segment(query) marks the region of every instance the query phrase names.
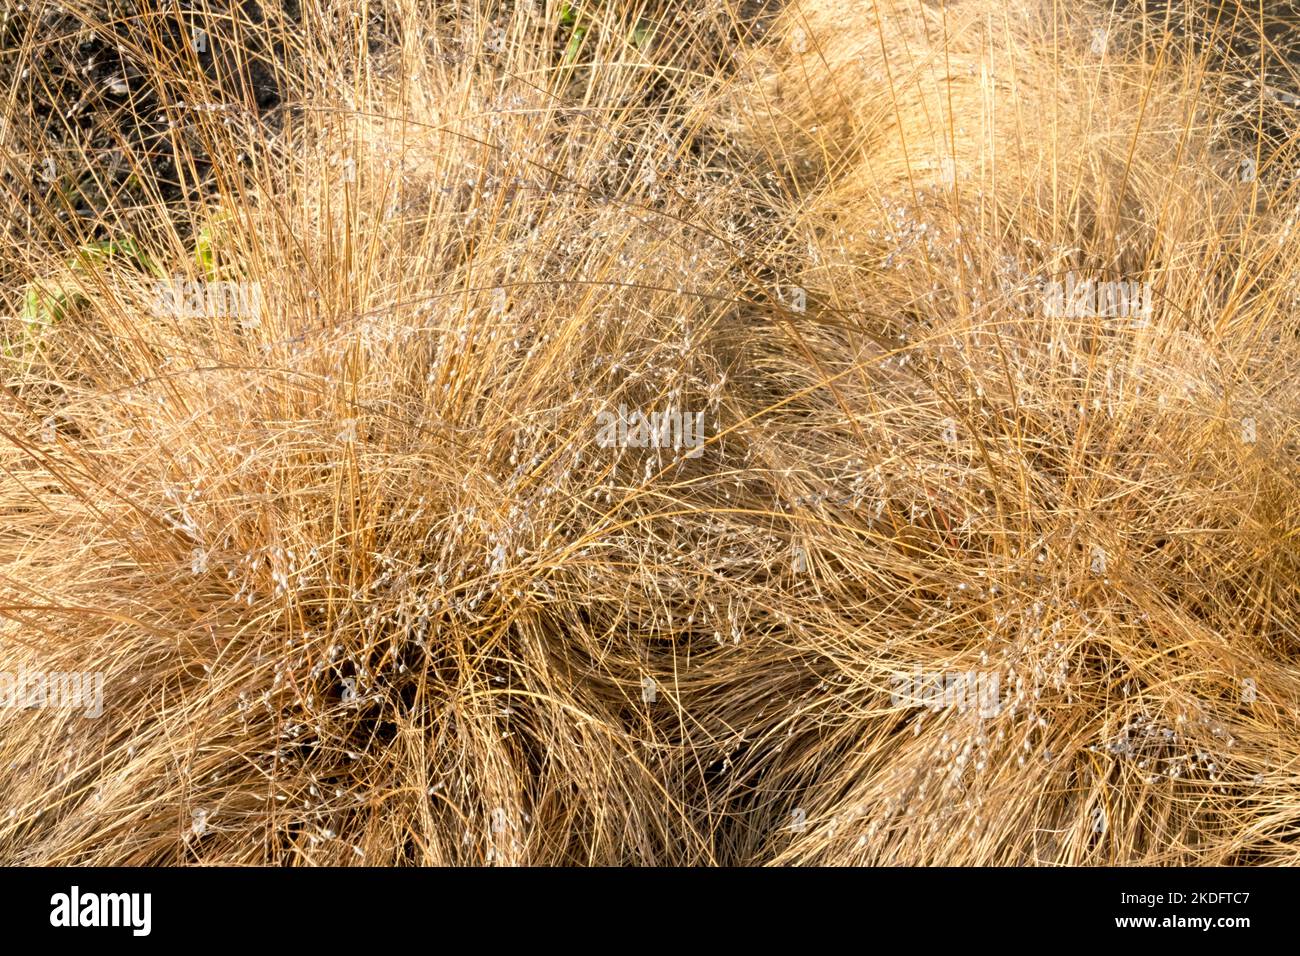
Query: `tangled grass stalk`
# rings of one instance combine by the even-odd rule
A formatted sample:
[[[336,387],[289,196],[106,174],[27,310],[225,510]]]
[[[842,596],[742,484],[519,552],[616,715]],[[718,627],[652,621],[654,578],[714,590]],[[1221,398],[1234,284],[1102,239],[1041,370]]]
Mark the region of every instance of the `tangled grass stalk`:
[[[0,674],[101,674],[102,715],[55,705],[0,707],[0,860],[29,863],[302,865],[1293,864],[1300,809],[1298,294],[1294,137],[1267,136],[1287,107],[1260,86],[1251,128],[1215,64],[1163,19],[1020,0],[796,0],[790,3],[494,3],[283,4],[253,16],[213,0],[181,24],[166,4],[120,19],[87,2],[68,9],[126,51],[113,126],[111,157],[69,135],[49,179],[33,114],[13,95],[4,105],[1,290],[11,308],[0,366]],[[695,417],[703,433],[658,442],[645,425],[602,442],[601,424],[630,410]],[[44,46],[38,21],[5,40],[35,78]]]

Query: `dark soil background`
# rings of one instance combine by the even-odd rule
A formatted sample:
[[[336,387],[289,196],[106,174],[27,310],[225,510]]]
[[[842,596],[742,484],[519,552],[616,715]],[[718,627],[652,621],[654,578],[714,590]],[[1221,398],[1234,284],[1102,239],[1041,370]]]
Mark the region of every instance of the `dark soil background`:
[[[270,143],[294,108],[295,54],[272,38],[291,34],[303,15],[299,0],[194,3],[189,0],[94,0],[12,3],[0,3],[0,118],[0,198],[8,207],[0,242],[38,242],[89,234],[101,240],[130,222],[131,207],[160,198],[176,206],[193,203],[214,186],[214,174],[199,138],[187,138],[186,110],[221,110],[224,122],[249,125],[249,144]],[[1122,24],[1140,6],[1209,57],[1219,70],[1239,116],[1240,148],[1268,156],[1293,135],[1300,110],[1300,0],[1269,0],[1261,13],[1255,0],[1142,0],[1108,7]],[[383,2],[369,4],[371,23],[357,24],[357,0],[320,0],[314,5],[343,30],[363,28],[370,44],[383,44],[386,33]],[[761,34],[781,5],[780,0],[749,0],[741,5],[743,30]],[[150,46],[171,55],[175,68],[168,76],[145,68],[136,52]],[[691,0],[673,6],[684,27],[707,28],[710,4],[699,5],[700,22],[688,23],[697,7]],[[451,29],[463,4],[432,0],[429,8]],[[1260,169],[1289,182],[1298,171],[1265,159]],[[203,104],[185,103],[194,96],[196,71],[211,91]],[[719,69],[726,69],[726,50],[738,37],[718,34]],[[206,49],[195,50],[191,38],[198,27],[207,32]],[[178,169],[181,155],[193,158],[194,168]],[[1158,44],[1159,38],[1149,34],[1133,40]]]
[[[1213,69],[1223,76],[1223,88],[1234,112],[1234,130],[1242,147],[1253,154],[1257,145],[1265,158],[1283,150],[1300,125],[1300,0],[1198,0],[1145,0],[1139,3],[1126,0],[1111,7],[1120,19],[1139,8],[1178,38],[1187,40],[1198,55],[1205,56]],[[1280,163],[1273,168],[1273,179],[1289,183],[1300,177],[1300,171]]]
[[[8,204],[2,241],[37,242],[87,234],[101,240],[118,238],[112,232],[131,227],[131,206],[161,199],[179,208],[197,200],[216,183],[200,137],[192,136],[186,120],[196,109],[221,112],[224,122],[248,125],[250,146],[272,142],[294,110],[295,93],[305,81],[295,62],[296,53],[276,38],[294,35],[304,16],[299,0],[229,2],[180,0],[40,0],[0,5],[0,116],[9,118],[0,131],[0,199]],[[372,48],[383,46],[389,34],[382,0],[367,3],[369,23],[358,23],[358,0],[315,0],[312,6],[339,30],[362,31]],[[748,0],[740,7],[745,30],[761,32],[780,6],[780,0]],[[450,37],[470,3],[429,0],[429,10]],[[174,69],[166,76],[147,66],[141,51],[166,58]],[[706,3],[698,11],[716,22],[718,9]],[[209,90],[201,103],[195,101],[196,79]],[[719,49],[734,45],[737,36],[718,36]],[[198,28],[207,33],[202,49],[191,40]],[[61,230],[59,226],[79,218],[81,228]],[[683,15],[681,28],[700,28]],[[566,38],[562,31],[556,42],[559,56]],[[178,168],[182,156],[195,167]],[[515,4],[508,0],[501,5],[507,14]],[[177,221],[183,236],[188,224]]]

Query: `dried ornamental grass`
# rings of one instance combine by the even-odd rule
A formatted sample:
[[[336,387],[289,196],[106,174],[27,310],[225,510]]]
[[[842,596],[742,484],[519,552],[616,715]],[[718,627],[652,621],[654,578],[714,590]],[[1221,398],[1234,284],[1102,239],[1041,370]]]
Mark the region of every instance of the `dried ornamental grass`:
[[[10,250],[2,272],[65,294],[59,317],[7,340],[0,452],[0,670],[102,674],[103,715],[48,707],[0,709],[0,859],[49,864],[1155,864],[1291,862],[1297,818],[1297,433],[1294,198],[1278,179],[1241,180],[1206,66],[1178,42],[1095,44],[1097,14],[974,0],[951,4],[792,2],[762,35],[738,5],[591,6],[580,45],[551,4],[463,4],[443,19],[404,1],[385,8],[386,43],[358,43],[319,23],[294,35],[299,56],[280,129],[252,128],[200,111],[185,129],[215,170],[214,193],[186,210],[131,210],[147,254],[66,255],[124,219],[60,225],[53,241]],[[701,414],[703,442],[597,441],[601,414],[620,409]],[[1052,284],[1123,283],[1123,299],[1068,294],[1052,306]]]

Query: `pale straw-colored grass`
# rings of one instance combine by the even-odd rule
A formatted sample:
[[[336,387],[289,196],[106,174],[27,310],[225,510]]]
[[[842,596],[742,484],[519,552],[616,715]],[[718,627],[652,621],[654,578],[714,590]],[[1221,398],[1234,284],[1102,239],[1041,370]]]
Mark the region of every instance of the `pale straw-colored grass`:
[[[15,312],[29,280],[82,292],[79,304],[39,335],[11,335],[0,422],[0,668],[103,672],[104,715],[48,708],[0,710],[0,859],[27,863],[424,864],[1289,864],[1300,819],[1298,453],[1295,196],[1268,155],[1244,184],[1213,75],[1163,33],[1113,30],[1098,53],[1094,13],[1023,2],[795,2],[759,37],[729,4],[591,5],[588,39],[570,64],[557,3],[500,11],[484,1],[434,23],[423,4],[397,0],[374,49],[325,18],[294,28],[282,127],[272,132],[191,109],[174,146],[185,160],[200,142],[218,177],[210,199],[49,222],[48,235],[2,252]],[[117,237],[128,224],[164,275],[260,285],[252,316],[154,314],[155,275],[121,254],[73,271],[66,257],[98,227]],[[705,412],[703,453],[598,445],[597,413],[618,406]],[[1066,275],[1151,284],[1149,318],[1045,315],[1046,285]],[[909,707],[890,695],[901,673],[998,675],[994,709]],[[206,224],[216,261],[201,275],[193,237]],[[629,41],[643,12],[655,39]],[[159,76],[186,65],[154,53]]]

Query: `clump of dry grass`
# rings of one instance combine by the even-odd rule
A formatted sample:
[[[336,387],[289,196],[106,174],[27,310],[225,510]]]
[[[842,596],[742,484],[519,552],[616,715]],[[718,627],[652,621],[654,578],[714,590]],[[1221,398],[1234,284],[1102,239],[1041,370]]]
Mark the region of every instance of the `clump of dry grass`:
[[[58,319],[8,337],[0,452],[0,668],[103,672],[103,716],[47,708],[0,710],[0,857],[21,862],[308,864],[1289,863],[1300,810],[1297,722],[1297,396],[1295,196],[1274,176],[1242,182],[1208,67],[1173,40],[1097,44],[1094,15],[978,0],[950,5],[805,0],[759,36],[740,5],[584,5],[580,47],[553,4],[465,4],[436,23],[414,2],[384,6],[384,44],[299,22],[276,129],[190,108],[173,141],[183,170],[196,142],[212,165],[210,199],[103,212],[6,255],[16,309],[26,288],[63,291]],[[596,416],[619,406],[704,412],[702,450],[601,447]],[[1044,314],[1045,286],[1067,274],[1151,285],[1148,317]],[[997,675],[998,707],[928,709],[891,696],[900,673]],[[206,289],[221,281],[260,292],[240,315],[156,308],[160,273]],[[67,260],[68,249],[127,227],[142,249]]]

